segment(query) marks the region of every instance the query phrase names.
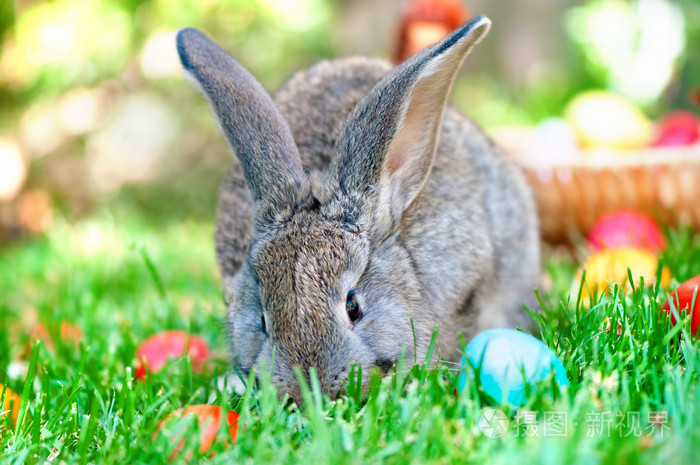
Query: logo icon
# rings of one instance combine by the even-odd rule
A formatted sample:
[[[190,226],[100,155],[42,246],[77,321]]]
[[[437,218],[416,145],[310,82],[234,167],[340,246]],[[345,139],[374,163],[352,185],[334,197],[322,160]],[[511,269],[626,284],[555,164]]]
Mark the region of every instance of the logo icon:
[[[508,429],[509,421],[503,411],[492,408],[485,408],[478,422],[478,427],[482,434],[490,438],[498,438],[504,436]]]

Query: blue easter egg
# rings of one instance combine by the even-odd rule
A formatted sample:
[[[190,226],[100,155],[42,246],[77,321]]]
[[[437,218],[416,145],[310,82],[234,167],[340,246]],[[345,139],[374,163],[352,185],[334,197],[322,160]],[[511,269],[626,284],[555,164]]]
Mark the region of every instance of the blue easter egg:
[[[503,394],[508,403],[516,407],[524,405],[527,401],[526,390],[535,388],[537,383],[546,379],[554,372],[554,378],[560,386],[568,386],[569,382],[564,367],[553,351],[536,338],[526,333],[511,329],[490,329],[479,334],[466,346],[466,355],[470,363],[478,373],[480,383],[486,394],[498,404],[503,404]],[[459,379],[459,386],[462,391],[466,383],[466,375],[463,370]]]

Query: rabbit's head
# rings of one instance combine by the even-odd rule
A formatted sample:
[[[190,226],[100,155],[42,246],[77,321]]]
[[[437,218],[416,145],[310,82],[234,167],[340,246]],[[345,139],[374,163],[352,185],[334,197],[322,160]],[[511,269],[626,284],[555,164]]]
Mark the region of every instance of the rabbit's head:
[[[293,367],[298,366],[305,377],[315,366],[322,391],[333,396],[341,389],[353,362],[361,366],[365,374],[375,367],[386,372],[403,350],[413,360],[415,336],[412,321],[425,319],[420,282],[408,246],[402,242],[400,231],[403,223],[417,220],[406,213],[428,178],[435,154],[443,112],[454,77],[468,51],[488,31],[490,20],[480,16],[390,72],[366,96],[350,114],[338,139],[330,166],[322,172],[305,173],[290,129],[264,89],[241,65],[198,31],[186,28],[178,33],[177,46],[183,65],[208,100],[224,134],[240,162],[254,201],[254,234],[247,258],[228,290],[230,331],[235,365],[245,374],[255,366],[273,366],[273,380],[282,394],[287,393],[298,400],[300,395]],[[415,331],[432,332],[424,326],[415,324]]]

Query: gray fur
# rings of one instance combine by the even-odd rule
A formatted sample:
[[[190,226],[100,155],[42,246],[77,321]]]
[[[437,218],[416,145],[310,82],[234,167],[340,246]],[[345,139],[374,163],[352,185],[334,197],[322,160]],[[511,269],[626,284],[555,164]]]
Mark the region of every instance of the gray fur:
[[[540,273],[539,240],[533,198],[521,174],[481,131],[445,102],[455,75],[468,50],[484,35],[490,23],[480,16],[394,70],[383,61],[356,57],[321,63],[294,75],[276,94],[274,105],[246,71],[203,36],[185,30],[177,36],[182,61],[199,82],[238,158],[222,187],[216,233],[217,254],[224,282],[234,362],[245,374],[256,365],[269,365],[275,348],[273,379],[281,391],[299,399],[299,390],[292,369],[296,364],[305,372],[316,366],[323,391],[334,396],[342,387],[352,361],[362,365],[364,374],[375,368],[386,371],[404,349],[409,359],[425,357],[433,328],[439,325],[438,350],[444,359],[459,360],[459,331],[468,339],[486,328],[504,326],[530,326],[520,303],[530,301]],[[363,311],[362,317],[353,326],[344,308],[347,295],[353,288]],[[199,72],[190,55],[213,57],[199,59],[208,72]],[[287,150],[271,157],[258,146]],[[240,88],[251,90],[241,105]],[[414,348],[411,318],[415,324],[417,353]],[[245,124],[263,117],[265,125]],[[281,116],[268,117],[275,105]]]

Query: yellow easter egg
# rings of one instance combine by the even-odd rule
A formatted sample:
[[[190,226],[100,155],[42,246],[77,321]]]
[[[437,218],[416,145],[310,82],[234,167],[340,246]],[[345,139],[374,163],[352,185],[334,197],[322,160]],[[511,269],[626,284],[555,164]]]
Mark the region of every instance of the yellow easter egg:
[[[603,149],[620,150],[632,150],[647,146],[653,137],[653,124],[641,110],[621,96],[597,90],[582,93],[573,99],[567,107],[565,114],[566,118],[576,135],[581,148],[589,150]]]
[[[572,286],[572,295],[577,295],[584,269],[586,273],[586,282],[582,290],[582,299],[588,300],[590,296],[589,292],[600,295],[610,290],[610,286],[619,283],[628,291],[631,287],[628,281],[628,267],[635,281],[635,286],[639,285],[643,277],[645,286],[649,287],[655,283],[658,265],[658,260],[656,256],[645,249],[630,247],[611,249],[604,249],[592,254],[577,273]],[[670,271],[665,266],[661,272],[661,287],[667,287],[670,282]]]

